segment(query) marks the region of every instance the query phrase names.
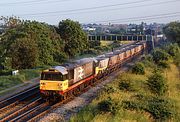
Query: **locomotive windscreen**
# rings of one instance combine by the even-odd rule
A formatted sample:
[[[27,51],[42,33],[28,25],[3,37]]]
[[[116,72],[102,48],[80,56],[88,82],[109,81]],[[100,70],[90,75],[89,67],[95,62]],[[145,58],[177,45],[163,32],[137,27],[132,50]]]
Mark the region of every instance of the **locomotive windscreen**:
[[[63,75],[59,73],[42,73],[41,76],[41,80],[45,80],[58,81],[63,81],[67,79],[67,75]]]

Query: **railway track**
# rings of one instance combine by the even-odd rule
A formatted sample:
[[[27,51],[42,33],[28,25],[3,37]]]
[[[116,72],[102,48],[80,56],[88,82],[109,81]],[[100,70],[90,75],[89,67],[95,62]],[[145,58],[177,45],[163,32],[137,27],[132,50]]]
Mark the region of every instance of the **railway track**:
[[[121,69],[115,70],[114,70],[106,74],[106,76],[100,77],[102,78],[95,80],[97,81],[91,84],[82,91],[80,91],[75,94],[74,94],[67,99],[61,101],[56,103],[50,103],[45,101],[40,98],[39,90],[39,86],[31,88],[14,96],[4,100],[1,102],[0,103],[0,113],[5,113],[1,115],[0,116],[0,121],[4,122],[8,121],[13,122],[27,122],[25,121],[32,122],[37,121],[41,119],[41,118],[52,110],[63,104],[64,104],[75,98],[75,96],[79,95],[83,93],[100,82],[104,81],[110,75],[114,72],[118,72]],[[131,58],[122,62],[122,64],[123,66],[125,62],[126,63],[135,58],[133,57],[131,57]],[[7,112],[4,112],[5,111]]]
[[[21,92],[15,95],[1,101],[0,104],[0,109],[2,109],[4,107],[9,105],[18,101],[20,101],[26,98],[35,94],[38,94],[39,92],[39,84],[38,86],[32,87]]]
[[[84,89],[83,91],[79,92],[78,92],[67,99],[61,101],[56,103],[50,103],[43,100],[37,94],[36,98],[34,95],[39,93],[39,91],[34,88],[34,91],[33,89],[26,91],[28,92],[23,92],[27,94],[30,91],[36,94],[32,95],[32,94],[22,98],[21,99],[19,97],[21,96],[22,97],[24,95],[17,97],[16,98],[15,96],[16,100],[15,102],[10,101],[10,99],[6,100],[10,103],[9,105],[4,107],[0,109],[0,112],[5,110],[9,110],[11,108],[15,108],[15,106],[19,105],[21,106],[20,108],[16,108],[17,109],[10,111],[12,112],[5,113],[5,114],[0,121],[5,122],[34,122],[39,120],[44,116],[54,109],[62,105],[67,103],[73,99],[77,96],[84,93],[85,92],[89,89],[94,86],[100,82],[104,81],[110,75],[114,72],[117,72],[121,69],[113,71],[110,73],[105,77],[99,79],[94,83]],[[26,104],[21,105],[24,101],[28,101],[24,103]],[[126,60],[123,64],[126,62],[127,62]],[[20,99],[16,99],[18,98]]]
[[[21,109],[37,99],[41,98],[40,97],[39,90],[39,86],[35,86],[37,87],[28,88],[30,89],[24,90],[24,91],[9,98],[5,99],[0,102],[0,121],[7,120],[5,119],[3,118],[7,118],[7,117],[12,115],[12,113],[15,113]]]
[[[77,94],[73,96],[72,96],[69,98],[58,103],[51,105],[53,106],[46,107],[46,109],[42,112],[40,113],[36,116],[35,116],[29,120],[26,119],[26,121],[30,122],[34,122],[38,121],[44,116],[50,112],[54,109],[62,105],[67,103],[73,99],[77,96],[79,96],[79,95],[84,93],[91,88],[95,86],[101,82],[102,82],[108,78],[112,73],[118,72],[122,69],[120,68],[117,70],[113,71],[107,75],[99,79],[95,82],[87,87],[82,91],[81,92],[77,92]],[[132,61],[130,60],[134,60],[134,58],[133,58],[129,60],[127,60],[124,62],[122,62],[122,66],[123,65],[126,63]],[[127,65],[126,67],[128,67]]]

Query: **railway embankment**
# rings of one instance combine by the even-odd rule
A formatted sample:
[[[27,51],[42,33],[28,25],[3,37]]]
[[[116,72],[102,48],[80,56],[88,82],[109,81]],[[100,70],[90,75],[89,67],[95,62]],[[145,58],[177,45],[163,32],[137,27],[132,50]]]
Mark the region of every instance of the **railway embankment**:
[[[178,70],[179,62],[178,57],[180,53],[177,49],[172,53],[172,50],[177,47],[171,45],[170,48],[164,47],[160,49],[155,50],[151,55],[144,57],[144,60],[139,63],[144,65],[144,69],[142,67],[136,68],[136,71],[130,70],[126,73],[121,74],[109,84],[104,87],[99,93],[97,97],[89,104],[84,107],[84,108],[80,110],[69,119],[70,122],[87,121],[92,121],[96,122],[101,121],[107,122],[112,121],[157,121],[180,121],[180,96],[179,98],[180,85],[179,68]],[[170,49],[171,53],[167,50]],[[174,57],[172,54],[175,54]],[[143,74],[142,70],[144,70]]]

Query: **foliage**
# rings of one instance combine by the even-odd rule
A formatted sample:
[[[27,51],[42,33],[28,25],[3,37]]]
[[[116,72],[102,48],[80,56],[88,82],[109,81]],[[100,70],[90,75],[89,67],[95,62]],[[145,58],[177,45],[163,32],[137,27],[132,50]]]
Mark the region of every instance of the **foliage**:
[[[132,82],[128,80],[123,80],[119,82],[119,88],[120,90],[129,91],[134,91],[135,90]]]
[[[83,31],[79,23],[77,22],[72,21],[72,20],[71,20],[68,19],[64,20],[59,23],[59,27],[58,32],[63,40],[65,44],[64,48],[64,52],[66,52],[70,57],[74,57],[76,55],[80,53],[85,49],[87,49],[89,45],[88,45],[89,43],[88,42],[86,33]]]
[[[115,114],[118,108],[118,104],[114,103],[116,102],[114,101],[110,98],[106,99],[108,100],[104,100],[99,103],[98,102],[97,109],[101,112],[109,112],[113,114]]]
[[[0,18],[0,22],[1,21],[3,22],[1,23],[3,28],[6,29],[10,28],[14,28],[21,24],[23,22],[18,18],[20,17],[12,16],[8,17],[7,15],[7,17],[1,16]]]
[[[88,48],[90,49],[83,51],[83,54],[87,54],[98,55],[100,52],[99,51],[92,48]]]
[[[104,91],[108,93],[108,94],[116,92],[117,90],[115,87],[107,85],[104,89]]]
[[[158,63],[160,61],[167,61],[169,56],[166,52],[160,49],[157,49],[152,52],[153,61],[156,63]]]
[[[143,75],[145,74],[145,68],[143,63],[142,63],[139,62],[135,64],[132,69],[132,73]]]
[[[168,25],[163,28],[163,30],[165,34],[168,39],[169,40],[173,42],[175,42],[179,44],[180,46],[180,22],[172,22],[168,24]]]
[[[101,44],[101,42],[99,41],[89,41],[89,47],[92,48],[97,47],[95,46],[100,46]]]
[[[4,76],[11,75],[12,74],[12,70],[0,70],[0,76]]]
[[[147,55],[142,57],[142,62],[145,67],[151,67],[151,68],[156,66],[154,65],[156,64],[154,64],[152,55]]]
[[[174,43],[176,44],[172,44],[168,45],[168,47],[164,50],[167,50],[168,54],[169,54],[174,57],[175,56],[180,53],[180,46],[179,48],[178,44]]]
[[[5,89],[10,88],[17,85],[32,79],[35,78],[39,77],[39,75],[43,68],[39,68],[37,69],[21,70],[19,71],[18,75],[11,75],[7,74],[7,76],[1,76],[0,79],[0,91],[3,90],[7,90]],[[10,74],[12,72],[10,72],[12,70],[7,70],[6,72],[10,71],[9,72]]]
[[[24,79],[25,78],[21,75],[17,76],[1,76],[0,79],[0,92],[2,90],[6,90],[8,88],[12,87],[16,85],[21,84]]]
[[[123,107],[124,108],[130,110],[138,110],[142,109],[142,104],[137,103],[139,102],[131,101],[122,101]]]
[[[148,87],[152,92],[153,93],[157,95],[164,95],[167,91],[167,86],[166,81],[162,74],[158,73],[160,72],[156,72],[148,78],[147,83]]]
[[[143,110],[150,113],[153,117],[156,120],[163,121],[171,119],[175,113],[174,108],[176,107],[173,104],[173,102],[169,100],[167,100],[163,98],[155,97],[151,97],[152,96],[148,97],[144,97],[140,100],[142,101],[137,100],[133,101],[123,101],[122,100],[123,108],[130,110]]]
[[[180,66],[180,53],[178,53],[174,58],[174,62],[179,68]]]
[[[0,43],[1,48],[0,49],[1,61],[1,65],[4,65],[11,68],[20,69],[32,68],[39,65],[49,65],[54,62],[58,62],[63,61],[60,59],[66,58],[66,57],[62,50],[63,50],[63,43],[60,37],[56,32],[54,28],[54,27],[48,25],[44,23],[40,23],[35,21],[25,21],[15,28],[8,29],[4,35],[3,34],[2,40]]]
[[[93,49],[101,51],[107,51],[111,49],[111,47],[107,46],[97,46]]]
[[[174,109],[174,107],[171,101],[164,99],[156,97],[152,97],[154,98],[148,100],[148,102],[147,106],[146,111],[150,112],[155,119],[158,120],[162,121],[172,118],[174,114],[175,113],[173,109]]]
[[[118,122],[126,120],[127,121],[136,121],[140,122],[149,121],[176,121],[178,122],[180,120],[180,116],[179,101],[180,103],[179,94],[179,88],[177,88],[179,85],[179,78],[178,73],[179,75],[178,68],[173,64],[171,64],[169,69],[164,74],[164,70],[161,71],[163,76],[165,74],[168,80],[167,85],[168,83],[168,95],[162,96],[157,96],[151,93],[151,91],[146,89],[148,88],[145,84],[149,76],[153,73],[159,73],[159,69],[153,72],[154,67],[152,67],[146,68],[146,74],[144,75],[136,75],[129,72],[130,73],[124,73],[119,75],[112,83],[108,84],[108,86],[105,86],[105,90],[104,90],[99,94],[97,98],[92,101],[87,107],[89,107],[92,109],[83,109],[76,115],[72,117],[75,122],[87,120],[88,121],[96,121],[94,122],[102,121],[107,122],[116,121]],[[132,84],[133,82],[133,88],[139,89],[131,92],[125,92],[122,90],[118,90],[119,88],[119,83],[122,81],[126,81],[124,80],[131,81]],[[113,110],[116,112],[111,112],[112,109],[109,109],[108,109],[104,111],[97,112],[92,108],[98,108],[98,104],[102,103],[101,102],[107,105],[105,103],[112,108],[114,105]],[[103,102],[101,101],[109,101],[107,102]],[[105,108],[103,110],[107,108],[103,107]]]
[[[35,69],[37,70],[33,69],[27,69],[29,70],[25,69],[27,70],[22,70],[21,69],[20,74],[24,76],[26,81],[28,80],[32,80],[31,79],[39,77],[41,70],[42,69]]]
[[[85,106],[83,109],[83,111],[79,111],[78,115],[76,117],[72,117],[70,118],[70,122],[89,122],[93,120],[91,119],[97,115],[96,109],[94,107],[90,106]]]
[[[38,50],[37,46],[35,42],[32,41],[34,40],[30,40],[26,38],[27,39],[17,39],[16,42],[11,45],[9,52],[11,56],[12,60],[12,68],[18,69],[31,68],[36,66],[37,65],[38,57]]]
[[[169,62],[163,61],[159,61],[157,65],[159,66],[157,67],[164,68],[169,68],[170,67],[168,63]]]

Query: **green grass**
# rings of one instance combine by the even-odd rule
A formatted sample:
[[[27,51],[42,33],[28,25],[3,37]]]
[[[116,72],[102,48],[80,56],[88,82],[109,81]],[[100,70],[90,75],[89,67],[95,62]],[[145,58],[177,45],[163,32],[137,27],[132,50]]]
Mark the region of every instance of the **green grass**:
[[[179,72],[177,67],[172,63],[170,63],[170,68],[164,70],[163,75],[167,80],[168,82],[168,92],[165,96],[159,97],[154,96],[154,94],[149,90],[148,89],[147,85],[146,85],[148,77],[152,74],[153,70],[153,67],[148,67],[147,66],[145,75],[139,75],[133,74],[130,72],[121,74],[111,83],[105,86],[105,87],[99,94],[97,98],[93,100],[90,104],[83,109],[76,115],[70,118],[70,122],[129,122],[136,121],[141,122],[162,121],[172,121],[179,122],[180,120],[180,85]],[[110,112],[99,112],[98,109],[98,104],[103,101],[110,99],[117,105],[112,109],[116,112],[108,111]],[[119,87],[119,83],[123,81],[126,82],[131,82],[131,89],[134,89],[132,90],[120,90]],[[162,119],[158,119],[159,116],[163,116],[166,115],[165,117],[162,117]],[[160,112],[161,110],[161,113],[157,113]],[[171,114],[167,113],[170,112]],[[169,118],[166,117],[168,116]]]
[[[20,70],[18,74],[19,75],[13,75],[15,76],[10,75],[6,76],[0,76],[0,91],[2,91],[20,84],[25,83],[30,80],[34,78],[36,78],[40,76],[40,72],[45,68],[41,68],[37,69],[32,69]]]

